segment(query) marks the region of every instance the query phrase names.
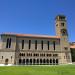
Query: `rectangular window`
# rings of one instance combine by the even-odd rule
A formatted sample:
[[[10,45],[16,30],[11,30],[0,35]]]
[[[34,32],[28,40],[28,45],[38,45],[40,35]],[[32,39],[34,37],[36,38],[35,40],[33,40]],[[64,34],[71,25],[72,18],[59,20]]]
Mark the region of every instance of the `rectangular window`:
[[[65,19],[64,15],[63,17],[59,17],[60,20],[65,20]]]
[[[35,40],[35,49],[37,49],[37,40]]]
[[[6,46],[7,49],[9,44],[9,39],[7,39]]]
[[[8,38],[6,44],[6,48],[10,48],[11,46],[11,38]]]
[[[9,49],[11,46],[11,39],[10,37],[9,44]]]
[[[29,49],[31,49],[31,40],[29,40]]]
[[[41,41],[41,47],[43,51],[43,41]]]
[[[53,47],[55,51],[55,41],[53,41]]]
[[[49,51],[49,41],[47,41],[48,49]]]
[[[24,49],[24,40],[22,40],[22,49]]]

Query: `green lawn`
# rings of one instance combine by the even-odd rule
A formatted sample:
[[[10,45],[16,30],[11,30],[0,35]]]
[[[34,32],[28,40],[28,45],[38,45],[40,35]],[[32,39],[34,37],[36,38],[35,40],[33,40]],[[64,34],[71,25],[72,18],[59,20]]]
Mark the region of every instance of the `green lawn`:
[[[55,66],[4,66],[0,67],[0,75],[75,75],[75,65],[64,65],[60,66],[59,65]]]

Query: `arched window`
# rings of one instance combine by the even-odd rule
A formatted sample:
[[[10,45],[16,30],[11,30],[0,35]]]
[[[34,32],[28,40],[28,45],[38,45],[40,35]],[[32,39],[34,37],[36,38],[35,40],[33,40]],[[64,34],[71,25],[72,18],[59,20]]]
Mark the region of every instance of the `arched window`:
[[[12,55],[11,58],[12,60]]]
[[[37,59],[37,64],[39,64],[39,59]]]
[[[56,64],[58,64],[58,59],[56,59]]]
[[[53,65],[55,65],[55,59],[53,59]]]
[[[25,64],[25,59],[23,59],[23,64]]]
[[[46,60],[44,58],[43,61],[44,65],[46,62]]]
[[[25,53],[22,55],[25,56]]]
[[[19,64],[23,63],[22,62],[21,58],[20,60],[19,58]]]
[[[23,56],[23,52],[21,55]]]
[[[49,63],[49,59],[47,59],[47,65]]]
[[[30,59],[30,64],[32,64],[32,59]]]
[[[26,59],[26,64],[30,63],[29,62],[29,59]]]
[[[36,62],[36,59],[33,59],[33,64],[37,63]]]
[[[61,23],[62,28],[65,24],[66,23]]]
[[[42,59],[40,59],[40,64],[42,64]]]
[[[52,64],[52,59],[50,59],[50,64]]]
[[[3,55],[2,58],[3,60]]]

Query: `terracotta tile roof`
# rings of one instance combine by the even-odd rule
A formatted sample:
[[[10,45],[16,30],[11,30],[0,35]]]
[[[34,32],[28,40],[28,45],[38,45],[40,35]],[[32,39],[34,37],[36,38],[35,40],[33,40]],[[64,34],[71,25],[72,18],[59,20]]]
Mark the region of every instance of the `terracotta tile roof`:
[[[70,48],[75,48],[75,45],[71,45]]]
[[[61,37],[59,36],[54,36],[42,35],[30,34],[22,34],[10,33],[4,33],[1,35],[11,35],[21,37],[27,37],[40,38],[55,38],[59,39]]]

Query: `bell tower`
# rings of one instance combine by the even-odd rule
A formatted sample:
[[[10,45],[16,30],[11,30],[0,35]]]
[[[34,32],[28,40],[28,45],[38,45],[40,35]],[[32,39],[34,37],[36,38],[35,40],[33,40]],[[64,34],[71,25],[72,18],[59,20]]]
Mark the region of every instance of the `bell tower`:
[[[61,54],[60,58],[61,56],[61,63],[67,63],[71,63],[71,56],[70,47],[68,39],[68,35],[67,26],[66,17],[63,15],[59,15],[57,16],[56,16],[55,20],[56,32],[56,36],[60,36],[60,44],[61,50],[60,48]],[[64,61],[65,62],[63,62],[63,61]]]
[[[66,17],[63,15],[60,15],[56,16],[55,20],[56,18],[56,35],[59,36],[64,36],[68,37],[68,34],[66,24]]]

